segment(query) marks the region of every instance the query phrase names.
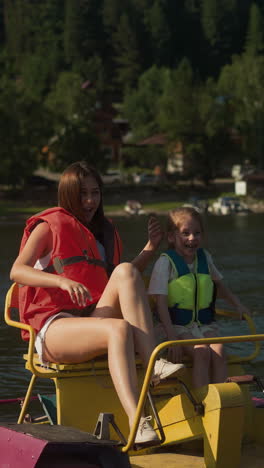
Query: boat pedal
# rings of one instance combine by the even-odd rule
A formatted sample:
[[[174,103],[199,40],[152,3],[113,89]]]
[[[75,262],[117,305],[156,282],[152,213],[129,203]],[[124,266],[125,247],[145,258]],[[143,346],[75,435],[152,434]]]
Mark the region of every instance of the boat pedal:
[[[229,382],[231,382],[236,383],[240,385],[247,384],[256,384],[260,391],[264,393],[264,386],[260,378],[256,376],[247,374],[249,375],[233,376],[231,376],[226,379],[227,384]]]
[[[160,447],[162,442],[160,441],[162,440],[156,440],[158,441],[154,441],[146,442],[141,444],[137,443],[134,443],[133,448],[136,451],[142,450],[143,449],[150,448],[158,446]]]
[[[56,395],[54,394],[48,395],[44,395],[38,394],[38,397],[46,416],[47,416],[48,420],[51,425],[56,425],[57,423],[57,412]]]
[[[178,381],[182,387],[184,392],[193,406],[195,413],[199,416],[204,416],[204,412],[205,412],[203,403],[201,402],[196,401],[195,397],[193,395],[187,386],[182,380],[178,379]]]
[[[127,442],[124,436],[117,425],[114,419],[114,415],[111,413],[100,413],[95,427],[93,435],[97,437],[100,440],[111,440],[110,437],[110,425],[111,425],[119,437],[122,444],[122,445],[126,445]]]

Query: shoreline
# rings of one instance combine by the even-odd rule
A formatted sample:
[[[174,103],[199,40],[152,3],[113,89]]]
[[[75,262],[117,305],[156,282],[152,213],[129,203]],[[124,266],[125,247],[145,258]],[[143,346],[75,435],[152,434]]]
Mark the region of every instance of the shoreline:
[[[125,213],[124,208],[127,200],[135,200],[141,203],[144,215],[149,216],[150,212],[154,212],[158,215],[166,215],[171,208],[188,204],[193,205],[193,200],[204,201],[210,206],[217,198],[225,196],[236,196],[234,192],[234,181],[230,179],[219,179],[207,187],[201,186],[200,184],[187,182],[175,185],[141,185],[119,185],[115,184],[105,186],[103,192],[105,212],[107,216],[132,216]],[[57,206],[57,187],[54,185],[48,188],[42,186],[28,187],[21,191],[8,192],[4,190],[0,191],[0,220],[19,220],[28,218],[32,215],[52,206]],[[251,213],[258,214],[264,213],[264,199],[254,197],[250,194],[239,198],[244,201]]]
[[[109,217],[121,217],[128,218],[144,216],[148,217],[151,213],[155,213],[158,216],[166,216],[170,210],[170,208],[167,209],[155,208],[152,207],[148,209],[143,207],[145,213],[139,214],[129,214],[124,211],[124,209],[111,209],[112,206],[106,205],[105,211],[105,215]],[[19,223],[28,219],[34,214],[42,211],[50,207],[48,204],[47,206],[39,207],[35,210],[33,209],[26,212],[13,210],[9,212],[0,215],[0,223],[6,222],[14,224]],[[226,215],[220,214],[216,214],[209,212],[202,213],[202,214],[216,217],[223,216],[237,215],[240,216],[252,215],[263,214],[264,212],[264,202],[259,203],[255,202],[247,205],[249,209],[248,213],[233,213]],[[174,206],[181,206],[181,203],[177,202]]]

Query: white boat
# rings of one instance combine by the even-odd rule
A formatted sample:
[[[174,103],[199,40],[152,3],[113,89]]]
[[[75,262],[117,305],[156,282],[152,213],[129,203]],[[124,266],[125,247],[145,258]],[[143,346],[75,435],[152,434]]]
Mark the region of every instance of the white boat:
[[[140,215],[145,214],[145,210],[142,207],[142,206],[140,202],[136,200],[127,200],[127,201],[124,207],[124,211],[129,215]]]
[[[249,212],[248,206],[238,198],[234,197],[219,197],[208,209],[208,211],[214,214],[223,215],[234,214],[234,213],[238,214],[247,213]]]

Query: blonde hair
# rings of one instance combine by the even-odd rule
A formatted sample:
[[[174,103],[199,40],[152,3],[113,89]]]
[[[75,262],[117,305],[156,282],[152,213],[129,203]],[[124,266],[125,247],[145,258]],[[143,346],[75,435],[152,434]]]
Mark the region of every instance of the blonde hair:
[[[191,207],[181,207],[174,209],[169,212],[167,224],[167,239],[169,234],[179,230],[184,220],[187,218],[195,219],[199,224],[203,235],[204,237],[205,232],[203,219],[201,215],[195,208]],[[169,248],[174,247],[172,243],[171,244],[168,239],[168,244]]]

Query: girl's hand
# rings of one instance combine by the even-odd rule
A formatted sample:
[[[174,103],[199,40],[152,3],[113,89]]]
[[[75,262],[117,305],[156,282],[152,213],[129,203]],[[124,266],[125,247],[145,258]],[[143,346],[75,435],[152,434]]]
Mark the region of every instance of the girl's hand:
[[[74,281],[67,278],[61,277],[59,277],[59,285],[60,289],[61,289],[68,292],[70,296],[73,303],[84,307],[87,305],[87,301],[93,300],[89,290],[82,284]]]
[[[249,309],[245,306],[241,304],[237,306],[236,309],[238,313],[240,321],[241,320],[245,319],[243,318],[243,314],[247,314],[247,315],[251,316],[251,313]]]
[[[156,250],[159,246],[164,236],[164,233],[160,223],[156,215],[155,214],[151,214],[148,221],[148,233],[149,241],[154,250]]]

